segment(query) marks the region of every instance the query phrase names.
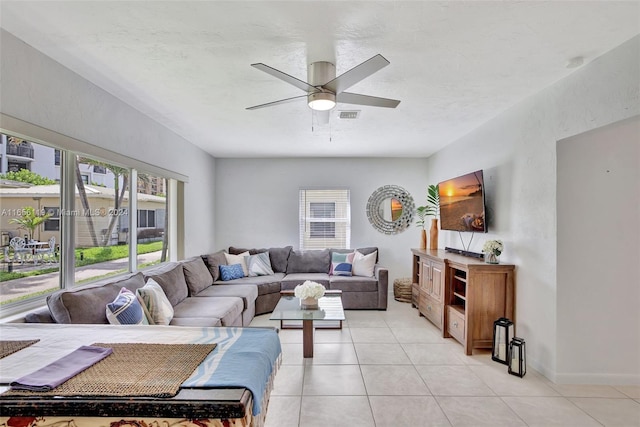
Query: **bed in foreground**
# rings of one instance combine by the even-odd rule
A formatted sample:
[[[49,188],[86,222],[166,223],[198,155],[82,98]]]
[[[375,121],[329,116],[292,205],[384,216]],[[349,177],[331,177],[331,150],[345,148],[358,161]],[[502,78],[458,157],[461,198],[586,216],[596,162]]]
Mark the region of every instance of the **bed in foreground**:
[[[92,426],[156,425],[161,426],[226,426],[259,427],[264,424],[272,383],[281,359],[280,341],[275,330],[268,328],[213,328],[150,326],[2,324],[0,328],[0,341],[39,340],[0,360],[0,409],[0,425],[25,427],[54,425],[58,426],[73,425],[77,427]],[[57,396],[55,392],[15,395],[7,392],[10,383],[55,361],[80,347],[96,343],[177,344],[216,344],[215,348],[180,386],[178,393],[171,397],[121,396]]]

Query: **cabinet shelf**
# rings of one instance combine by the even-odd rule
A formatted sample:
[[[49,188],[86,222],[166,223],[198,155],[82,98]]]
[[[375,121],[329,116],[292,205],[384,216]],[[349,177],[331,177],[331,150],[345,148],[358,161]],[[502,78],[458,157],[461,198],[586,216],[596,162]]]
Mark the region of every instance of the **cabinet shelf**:
[[[457,280],[461,282],[466,283],[467,281],[466,277],[458,276],[459,275],[454,275],[454,280]]]
[[[453,292],[454,296],[466,301],[466,296],[464,294],[457,292]]]

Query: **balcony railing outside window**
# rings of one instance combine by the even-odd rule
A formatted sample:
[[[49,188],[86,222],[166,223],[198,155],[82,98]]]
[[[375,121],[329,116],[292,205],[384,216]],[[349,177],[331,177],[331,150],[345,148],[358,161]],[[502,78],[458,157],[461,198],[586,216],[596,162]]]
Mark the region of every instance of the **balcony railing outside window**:
[[[32,147],[21,145],[7,144],[6,151],[7,155],[11,155],[25,157],[33,159],[34,157],[34,150]]]

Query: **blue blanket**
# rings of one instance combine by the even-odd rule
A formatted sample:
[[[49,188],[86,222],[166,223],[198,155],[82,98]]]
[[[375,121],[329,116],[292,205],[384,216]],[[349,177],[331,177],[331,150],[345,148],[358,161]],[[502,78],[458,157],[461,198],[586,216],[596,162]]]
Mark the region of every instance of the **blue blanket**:
[[[216,348],[199,366],[189,379],[182,384],[182,388],[206,388],[239,387],[246,388],[253,393],[253,416],[260,414],[262,401],[273,372],[276,368],[281,352],[280,340],[275,330],[256,328],[203,328],[203,335],[192,343],[217,343]]]

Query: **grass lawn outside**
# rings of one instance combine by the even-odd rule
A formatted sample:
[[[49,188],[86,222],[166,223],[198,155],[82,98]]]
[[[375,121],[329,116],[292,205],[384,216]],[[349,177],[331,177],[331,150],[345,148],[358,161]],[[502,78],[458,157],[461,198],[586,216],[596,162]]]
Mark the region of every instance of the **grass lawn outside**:
[[[75,266],[78,267],[119,259],[128,258],[129,252],[129,245],[118,245],[116,246],[84,248],[79,248],[75,250],[75,257],[76,259]],[[40,269],[31,271],[23,272],[14,271],[10,273],[5,271],[0,271],[0,282],[51,273],[59,270],[58,266],[53,267],[47,267]],[[162,250],[162,241],[156,241],[158,242],[141,243],[137,245],[137,254],[143,254]]]

